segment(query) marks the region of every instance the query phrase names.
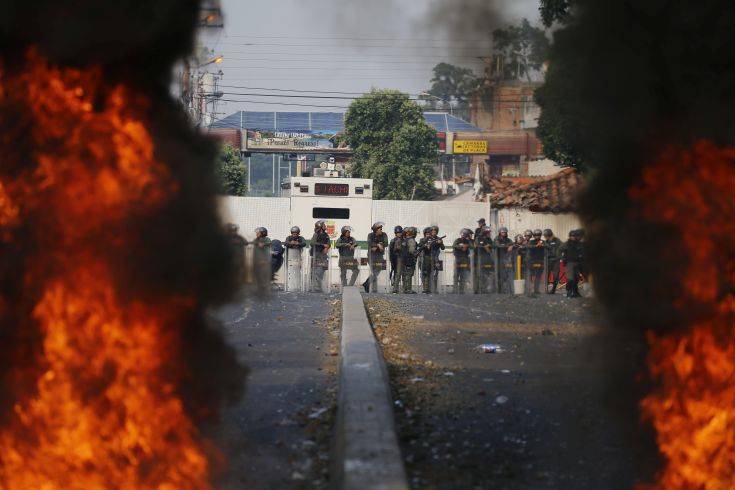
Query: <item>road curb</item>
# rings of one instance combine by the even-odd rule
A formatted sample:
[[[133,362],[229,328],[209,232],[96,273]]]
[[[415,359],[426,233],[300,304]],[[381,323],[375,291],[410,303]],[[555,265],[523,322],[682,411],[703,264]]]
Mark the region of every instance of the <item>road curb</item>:
[[[332,456],[334,488],[354,490],[370,489],[393,490],[404,490],[409,488],[394,426],[389,380],[380,348],[369,323],[362,298],[357,287],[344,287],[342,301],[341,358],[339,374],[339,389],[336,433]]]

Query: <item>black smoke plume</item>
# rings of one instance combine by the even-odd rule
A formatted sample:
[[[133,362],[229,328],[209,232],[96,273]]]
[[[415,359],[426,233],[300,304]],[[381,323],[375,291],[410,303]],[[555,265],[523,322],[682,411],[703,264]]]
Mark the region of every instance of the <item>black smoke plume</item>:
[[[735,3],[717,0],[690,2],[671,0],[578,0],[569,2],[542,2],[561,11],[564,24],[555,32],[545,84],[535,94],[542,109],[538,132],[549,157],[587,172],[589,184],[581,197],[579,210],[587,229],[588,261],[597,296],[618,328],[630,328],[642,336],[645,330],[667,333],[682,329],[712,315],[717,303],[698,301],[686,292],[691,289],[685,272],[690,255],[675,224],[642,219],[629,190],[639,184],[643,170],[659,162],[666,149],[687,149],[703,138],[721,146],[735,144],[735,122],[730,109],[735,101],[735,52],[731,47],[735,41]],[[631,449],[649,448],[636,455],[639,477],[650,478],[657,464],[651,460],[653,437],[635,426],[640,418],[637,403],[653,387],[642,384],[643,357],[639,366],[631,366],[631,374],[615,378],[609,389],[620,409],[610,415],[635,422],[627,430],[638,435]],[[731,279],[723,275],[710,277],[723,295],[729,294]],[[732,259],[723,255],[711,259],[724,262]]]
[[[735,101],[735,52],[730,48],[735,40],[735,5],[728,1],[710,0],[687,2],[668,0],[611,1],[582,0],[573,3],[569,23],[555,33],[546,84],[536,94],[543,110],[539,126],[540,136],[556,150],[551,157],[579,166],[592,177],[582,200],[581,213],[588,227],[590,264],[598,294],[618,325],[665,330],[686,324],[707,312],[705,306],[693,305],[685,312],[674,308],[684,278],[680,275],[685,254],[679,235],[667,227],[630,219],[632,210],[627,192],[645,166],[653,163],[665,148],[674,144],[685,149],[704,137],[719,145],[735,143],[735,122],[729,109]]]
[[[145,119],[154,142],[155,158],[166,166],[179,191],[158,214],[141,216],[98,229],[99,251],[112,263],[123,301],[141,300],[152,303],[163,297],[196,298],[196,309],[176,327],[180,335],[182,363],[187,367],[187,378],[176,387],[195,421],[212,420],[222,402],[238,398],[243,388],[245,369],[237,362],[235,354],[206,317],[207,309],[228,299],[235,288],[228,245],[218,217],[215,195],[217,189],[213,169],[216,146],[196,132],[185,118],[184,112],[170,94],[172,65],[192,50],[199,0],[6,0],[0,8],[0,78],[19,73],[30,48],[55,67],[97,68],[106,86],[123,85],[146,100]],[[30,313],[38,298],[21,287],[29,267],[28,258],[38,255],[40,244],[45,243],[47,231],[32,216],[11,230],[0,230],[0,350],[0,412],[5,415],[19,393],[7,391],[10,384],[34,386],[33,360],[39,356],[40,335]],[[22,104],[28,94],[4,93],[0,99],[0,149],[0,181],[10,182],[39,164],[33,159],[34,142],[25,136],[37,123]],[[122,232],[133,241],[122,247],[116,241]],[[9,379],[10,373],[21,373],[27,380]]]

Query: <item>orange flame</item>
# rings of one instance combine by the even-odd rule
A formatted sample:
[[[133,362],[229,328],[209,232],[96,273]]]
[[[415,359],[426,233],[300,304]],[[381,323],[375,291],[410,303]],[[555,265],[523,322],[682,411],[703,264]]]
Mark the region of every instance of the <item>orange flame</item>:
[[[154,145],[145,123],[146,100],[121,86],[108,87],[97,70],[56,69],[32,52],[20,75],[0,76],[0,103],[8,107],[21,101],[23,115],[33,122],[21,130],[30,144],[25,163],[16,166],[12,178],[0,168],[0,244],[11,244],[20,237],[25,220],[33,219],[37,248],[28,254],[22,285],[24,297],[36,298],[29,321],[40,334],[33,388],[11,387],[17,398],[10,415],[0,428],[0,487],[8,489],[51,489],[154,488],[163,489],[210,488],[211,466],[205,445],[177,392],[185,372],[177,340],[182,319],[194,309],[195,301],[183,297],[156,301],[131,297],[117,272],[123,265],[115,263],[115,252],[137,244],[125,232],[137,216],[154,214],[178,191],[166,165],[156,159]],[[120,230],[111,242],[99,243],[103,230]],[[0,147],[13,148],[13,135],[4,134]],[[22,366],[6,379],[23,380]]]
[[[631,190],[631,197],[641,208],[642,217],[647,220],[672,226],[679,231],[685,253],[680,263],[682,284],[670,286],[683,288],[674,307],[685,313],[689,307],[707,312],[703,318],[685,330],[663,335],[648,334],[650,349],[647,361],[650,374],[658,383],[657,389],[641,401],[642,413],[652,421],[665,465],[657,480],[656,488],[677,489],[693,488],[712,489],[735,489],[735,297],[735,148],[718,148],[710,142],[701,141],[688,151],[669,150],[657,163],[645,168],[640,185]]]

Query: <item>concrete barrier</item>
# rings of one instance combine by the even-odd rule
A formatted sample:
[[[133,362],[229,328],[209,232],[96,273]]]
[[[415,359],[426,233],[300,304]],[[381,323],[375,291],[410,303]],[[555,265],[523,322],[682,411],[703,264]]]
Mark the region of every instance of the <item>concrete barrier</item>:
[[[370,326],[358,287],[345,287],[343,291],[342,314],[341,355],[337,417],[337,425],[332,457],[332,480],[334,488],[349,490],[375,489],[386,490],[403,490],[409,488],[395,431],[388,375],[379,346]]]

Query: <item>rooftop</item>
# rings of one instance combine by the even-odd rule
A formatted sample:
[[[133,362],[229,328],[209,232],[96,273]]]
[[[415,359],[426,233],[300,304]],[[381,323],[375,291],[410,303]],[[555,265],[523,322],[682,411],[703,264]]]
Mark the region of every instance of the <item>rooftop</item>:
[[[328,112],[265,112],[239,111],[211,124],[210,129],[245,129],[265,131],[302,132],[327,132],[338,133],[344,131],[344,113]],[[481,129],[455,116],[441,112],[424,112],[425,120],[439,132],[483,132]]]
[[[516,207],[525,208],[535,212],[549,212],[558,213],[575,211],[576,196],[583,183],[581,176],[572,168],[566,168],[553,175],[536,179],[532,182],[526,183],[503,179],[490,179],[485,182],[485,188],[492,206],[496,208],[503,208]]]

